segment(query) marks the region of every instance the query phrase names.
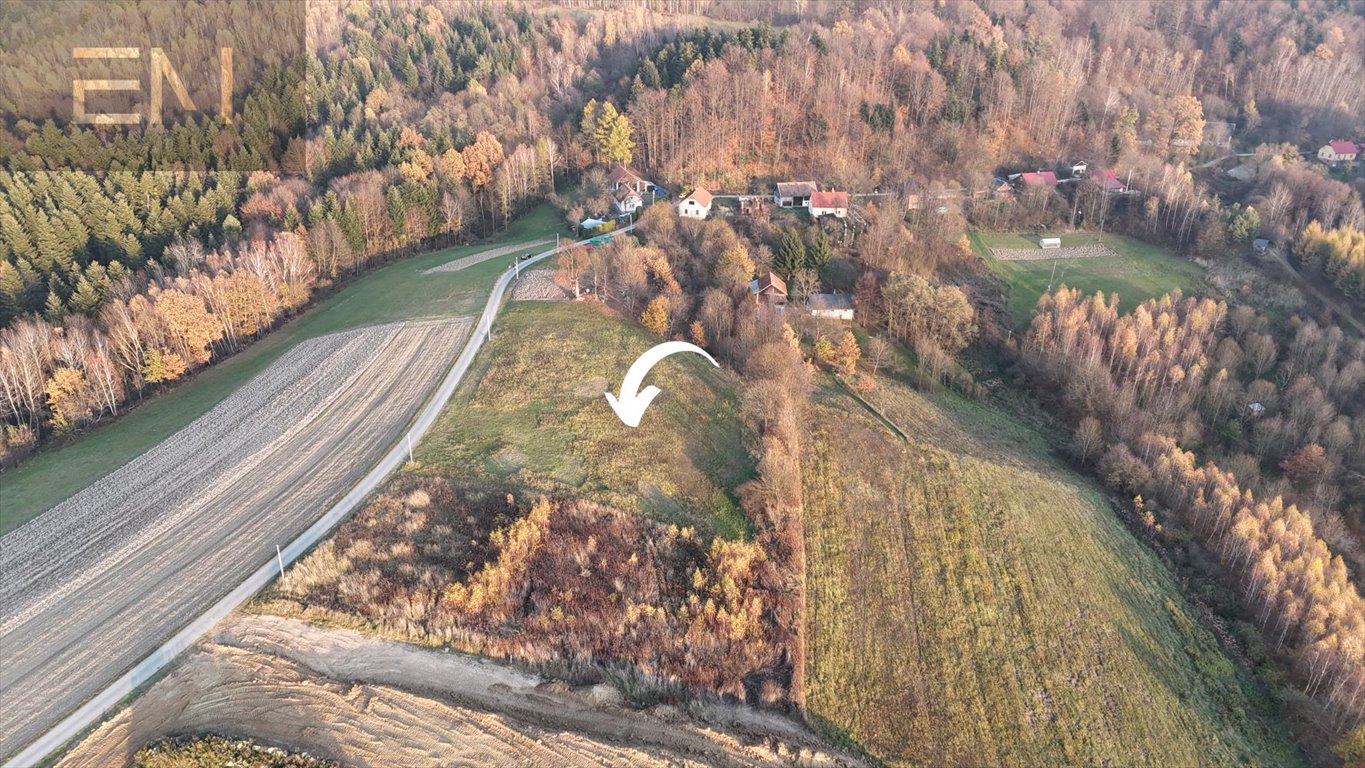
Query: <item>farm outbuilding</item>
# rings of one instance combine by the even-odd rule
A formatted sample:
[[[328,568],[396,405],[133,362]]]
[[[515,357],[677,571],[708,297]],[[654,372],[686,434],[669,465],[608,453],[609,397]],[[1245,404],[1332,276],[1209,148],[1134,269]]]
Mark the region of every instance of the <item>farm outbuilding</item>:
[[[764,304],[775,307],[785,307],[788,293],[785,281],[774,273],[770,271],[751,281],[750,290],[756,303]]]
[[[811,203],[811,198],[819,189],[815,181],[802,181],[800,182],[780,182],[776,184],[774,196],[774,203],[782,208],[809,207]]]

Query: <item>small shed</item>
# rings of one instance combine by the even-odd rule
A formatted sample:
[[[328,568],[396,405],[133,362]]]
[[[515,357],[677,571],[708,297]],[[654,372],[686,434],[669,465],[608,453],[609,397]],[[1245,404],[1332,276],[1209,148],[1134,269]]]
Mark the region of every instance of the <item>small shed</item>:
[[[1061,241],[1059,237],[1044,237],[1039,240],[1040,248],[1045,249],[1061,249]]]
[[[1257,238],[1253,240],[1252,244],[1254,251],[1258,254],[1263,254],[1267,252],[1271,244],[1270,240],[1266,238]]]
[[[769,306],[780,307],[785,306],[788,293],[785,281],[771,271],[750,282],[750,292],[756,303],[765,304]]]

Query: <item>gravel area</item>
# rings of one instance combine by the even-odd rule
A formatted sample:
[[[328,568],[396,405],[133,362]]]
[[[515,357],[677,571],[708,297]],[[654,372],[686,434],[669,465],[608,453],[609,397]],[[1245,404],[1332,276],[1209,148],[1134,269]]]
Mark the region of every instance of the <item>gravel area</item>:
[[[525,271],[513,286],[511,299],[515,301],[560,301],[572,299],[572,294],[557,284],[554,280],[552,270],[536,269]]]
[[[1045,250],[1040,248],[1034,249],[990,248],[992,255],[997,259],[1004,261],[1028,261],[1081,258],[1114,257],[1119,255],[1105,244],[1091,244],[1079,246],[1071,246]]]

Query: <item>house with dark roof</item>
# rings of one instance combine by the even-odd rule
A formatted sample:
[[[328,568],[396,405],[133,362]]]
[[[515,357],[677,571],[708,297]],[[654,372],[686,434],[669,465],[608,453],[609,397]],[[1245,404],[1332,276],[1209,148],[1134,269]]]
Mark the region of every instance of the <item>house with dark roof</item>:
[[[820,190],[814,181],[802,181],[798,182],[780,182],[775,185],[774,202],[777,206],[784,208],[809,207],[811,196]]]
[[[831,215],[843,219],[847,214],[849,203],[849,197],[847,192],[824,191],[815,191],[810,196],[809,201],[810,215],[815,218],[827,215]]]
[[[1320,161],[1333,165],[1338,163],[1354,161],[1358,157],[1359,149],[1354,142],[1343,140],[1333,140],[1320,148],[1317,154]]]
[[[703,188],[697,187],[688,195],[679,200],[677,205],[679,217],[695,219],[704,219],[709,215],[713,200],[712,194]]]
[[[854,308],[852,296],[848,294],[828,293],[811,294],[807,300],[807,309],[811,316],[849,321],[854,320]]]
[[[1108,193],[1122,193],[1126,191],[1126,186],[1118,178],[1114,169],[1095,169],[1090,171],[1089,178],[1100,186],[1102,190]]]
[[[785,307],[788,293],[786,283],[777,275],[770,271],[750,282],[750,291],[756,303],[763,304],[773,307]]]
[[[633,170],[623,165],[616,165],[608,176],[609,188],[614,192],[620,192],[624,189],[635,193],[641,197],[657,189],[656,185],[644,178]]]

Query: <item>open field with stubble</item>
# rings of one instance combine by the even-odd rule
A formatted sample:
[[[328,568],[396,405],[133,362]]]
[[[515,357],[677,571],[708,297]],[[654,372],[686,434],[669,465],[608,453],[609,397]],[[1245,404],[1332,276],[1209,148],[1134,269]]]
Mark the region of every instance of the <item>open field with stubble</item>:
[[[1179,289],[1187,291],[1201,280],[1203,270],[1192,262],[1178,258],[1161,247],[1116,234],[1078,233],[1060,234],[1062,252],[1040,250],[1036,236],[973,230],[967,233],[973,249],[1005,286],[1006,306],[1011,323],[1018,328],[1027,327],[1038,298],[1049,288],[1063,284],[1089,294],[1099,291],[1119,294],[1121,310],[1128,311],[1143,301]],[[1014,260],[997,258],[994,251],[1028,257]],[[1065,257],[1071,253],[1079,254],[1074,258]]]
[[[87,429],[70,442],[49,448],[0,475],[5,491],[0,502],[0,534],[6,533],[148,450],[212,408],[300,342],[338,331],[410,319],[471,315],[482,309],[493,284],[507,267],[512,257],[490,259],[451,273],[425,274],[430,268],[512,245],[519,252],[523,243],[545,239],[563,227],[555,210],[544,204],[512,222],[499,236],[483,243],[448,248],[399,260],[358,278],[249,347],[138,406],[114,422]]]
[[[330,501],[344,492],[388,449],[454,359],[471,327],[467,318],[389,324],[323,336],[298,345],[216,407],[140,456],[0,540],[0,643],[5,649],[5,663],[0,669],[0,754],[12,753],[139,660],[236,585],[314,521]]]
[[[833,736],[851,741],[891,764],[949,766],[1113,765],[1117,766],[1298,765],[1304,761],[1263,704],[1264,691],[1230,661],[1181,595],[1169,572],[1119,521],[1099,489],[1050,456],[1042,437],[995,409],[946,395],[930,398],[883,377],[866,401],[909,438],[898,437],[849,395],[826,386],[818,391],[811,413],[811,435],[803,453],[808,600],[808,708]]]

